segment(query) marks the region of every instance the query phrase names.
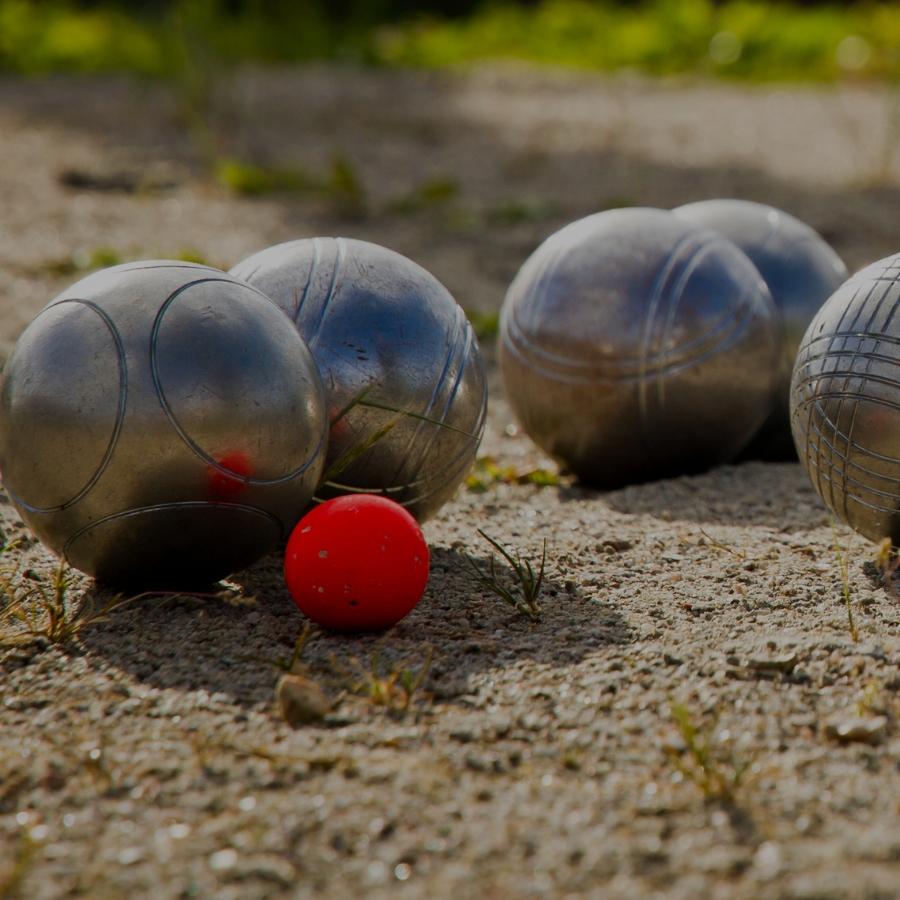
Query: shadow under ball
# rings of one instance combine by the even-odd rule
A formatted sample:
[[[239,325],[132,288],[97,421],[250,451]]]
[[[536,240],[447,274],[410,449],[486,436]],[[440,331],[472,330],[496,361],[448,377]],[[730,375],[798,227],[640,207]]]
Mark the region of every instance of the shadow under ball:
[[[523,265],[509,289],[501,311],[499,344],[502,375],[512,407],[532,439],[587,483],[608,488],[701,470],[731,459],[750,438],[768,413],[777,351],[776,310],[758,271],[736,247],[715,233],[689,224],[664,210],[622,209],[599,213],[573,223],[548,238]]]
[[[77,568],[105,582],[145,588],[178,588],[207,584],[243,568],[277,547],[307,507],[322,471],[327,421],[323,388],[309,350],[275,305],[258,291],[215,269],[179,262],[153,261],[121,265],[86,277],[51,301],[22,333],[6,368],[0,393],[0,467],[6,489],[25,522],[43,542]]]
[[[750,201],[730,199],[714,199],[683,205],[672,212],[696,225],[715,230],[738,246],[756,266],[766,283],[781,317],[781,346],[772,412],[742,454],[744,458],[790,460],[796,457],[790,424],[789,403],[791,378],[797,352],[804,334],[813,317],[825,301],[848,277],[847,269],[838,255],[812,228],[789,214],[770,206]]]
[[[888,536],[896,546],[900,543],[900,253],[868,266],[842,285],[821,308],[804,335],[795,365],[791,390],[791,423],[798,454],[814,486],[830,511],[862,535],[877,542]]]
[[[330,467],[368,442],[392,421],[395,425],[338,474],[322,493],[375,492],[401,503],[420,521],[434,514],[454,493],[473,463],[485,424],[487,401],[485,373],[477,341],[462,309],[438,280],[408,258],[375,244],[351,239],[320,237],[289,242],[262,250],[233,267],[230,273],[264,292],[292,319],[309,346],[323,378],[332,422],[326,467]],[[335,422],[341,412],[365,391],[364,400],[393,408],[389,410],[358,404]],[[398,409],[433,421],[396,413]]]

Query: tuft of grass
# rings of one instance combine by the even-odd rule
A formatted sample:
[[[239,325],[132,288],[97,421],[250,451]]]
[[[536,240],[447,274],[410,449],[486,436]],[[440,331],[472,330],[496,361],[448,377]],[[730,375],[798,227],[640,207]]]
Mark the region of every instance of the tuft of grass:
[[[208,259],[201,253],[195,249],[189,247],[185,247],[178,250],[172,258],[179,261],[193,263],[203,265],[211,265]]]
[[[349,218],[361,218],[366,214],[367,202],[366,192],[361,178],[356,168],[345,156],[338,154],[332,160],[330,172],[322,191],[335,205],[339,213]]]
[[[733,555],[742,560],[747,558],[746,553],[721,542],[711,536],[701,527],[699,531],[709,545],[717,549]]]
[[[67,256],[48,262],[44,268],[50,274],[61,277],[74,275],[112,266],[117,265],[123,261],[121,254],[113,248],[101,246],[89,249],[78,250]]]
[[[507,587],[501,579],[496,568],[495,557],[491,555],[488,571],[484,571],[470,556],[465,555],[476,582],[498,597],[509,606],[533,622],[539,621],[542,614],[539,598],[544,578],[547,547],[546,538],[543,543],[541,560],[536,572],[531,560],[527,558],[523,559],[519,551],[511,552],[480,528],[477,533],[488,542],[499,553],[509,566],[515,578],[513,587]]]
[[[886,716],[890,722],[894,722],[900,712],[900,698],[895,698],[887,689],[884,683],[876,679],[872,679],[866,685],[859,696],[856,706],[856,712],[859,717],[865,717]]]
[[[559,475],[552,471],[541,467],[521,470],[513,466],[501,466],[493,456],[482,456],[477,459],[473,470],[466,479],[466,485],[469,490],[475,493],[485,493],[492,485],[499,484],[535,485],[540,487],[555,486],[559,484]]]
[[[106,620],[111,612],[132,599],[117,595],[98,607],[89,599],[83,599],[76,605],[69,596],[76,578],[65,561],[61,561],[50,578],[37,575],[29,570],[22,572],[19,564],[0,563],[0,646],[14,646],[29,643],[41,637],[52,644],[65,644],[76,638],[84,628]],[[15,544],[8,544],[0,548],[0,553],[5,554],[14,548]]]
[[[673,700],[670,704],[670,713],[680,741],[665,746],[665,751],[671,763],[684,777],[699,788],[707,802],[715,802],[730,806],[735,805],[738,792],[744,783],[752,764],[752,759],[739,757],[727,736],[716,736],[716,721],[704,726],[698,724],[688,706]]]
[[[490,226],[511,226],[522,223],[539,222],[558,214],[559,209],[556,204],[540,199],[510,199],[503,200],[485,210],[485,219]]]
[[[234,596],[231,590],[208,593],[201,592],[149,591],[129,596],[118,594],[98,605],[91,596],[83,596],[78,600],[72,600],[71,594],[76,578],[70,566],[62,559],[50,577],[41,576],[29,569],[22,570],[20,563],[0,562],[0,647],[21,646],[42,638],[52,645],[64,645],[76,639],[84,629],[108,620],[114,611],[128,604],[152,597],[159,598],[164,601],[188,597],[232,601]],[[15,542],[0,546],[0,557],[17,548]]]
[[[854,615],[852,600],[852,592],[850,583],[849,564],[849,557],[846,551],[841,547],[838,537],[835,523],[832,520],[833,546],[841,581],[842,596],[847,616],[849,633],[854,643],[859,642],[859,634]]]
[[[875,556],[874,563],[883,588],[888,595],[894,599],[900,598],[894,583],[894,578],[900,566],[900,558],[890,538],[886,537],[879,543]]]
[[[300,662],[303,653],[306,647],[314,636],[315,632],[312,623],[307,622],[299,633],[294,645],[291,656],[287,658],[277,657],[273,660],[273,664],[287,674],[297,674],[306,668]]]
[[[332,656],[332,667],[343,679],[348,690],[355,695],[362,696],[374,705],[383,707],[389,712],[406,713],[418,696],[430,669],[433,657],[433,648],[427,644],[424,657],[415,668],[411,660],[398,661],[388,667],[382,666],[379,649],[373,650],[368,667],[363,666],[357,657],[350,657],[349,668],[339,663]]]
[[[20,834],[15,846],[12,859],[6,868],[0,871],[0,900],[6,900],[20,895],[23,881],[34,864],[38,844],[26,828]]]
[[[328,173],[324,176],[312,173],[299,167],[265,166],[231,157],[218,157],[213,164],[214,177],[219,184],[234,193],[246,196],[261,196],[273,193],[303,193],[320,196],[331,203],[339,214],[349,218],[359,218],[365,215],[367,208],[366,191],[357,170],[345,156],[338,154],[332,160]]]
[[[276,192],[309,192],[318,189],[321,183],[304,170],[292,167],[266,167],[232,158],[225,157],[218,160],[215,165],[215,175],[218,182],[224,187],[235,193],[248,196],[256,196]]]
[[[496,339],[499,331],[499,312],[494,311],[490,312],[485,312],[477,310],[466,310],[466,315],[477,337],[481,341]]]
[[[453,178],[446,176],[439,176],[434,178],[424,181],[408,193],[399,197],[389,204],[389,211],[403,215],[410,215],[421,211],[441,208],[458,198],[460,192],[459,183]]]

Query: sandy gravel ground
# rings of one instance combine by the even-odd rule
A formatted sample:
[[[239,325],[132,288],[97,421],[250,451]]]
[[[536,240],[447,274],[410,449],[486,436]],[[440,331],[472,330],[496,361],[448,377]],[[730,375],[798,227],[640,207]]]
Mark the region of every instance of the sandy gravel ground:
[[[600,495],[566,482],[555,488],[501,483],[480,494],[464,490],[425,529],[434,554],[430,587],[416,611],[384,638],[313,637],[302,660],[337,702],[323,723],[292,730],[274,709],[275,658],[287,656],[303,623],[281,585],[276,557],[234,577],[227,599],[159,598],[124,607],[63,648],[36,642],[0,652],[0,897],[453,897],[892,898],[900,894],[900,603],[872,567],[873,547],[831,523],[798,465],[748,464]],[[105,249],[127,259],[194,252],[224,267],[266,244],[298,236],[342,234],[375,240],[408,254],[436,273],[468,309],[494,311],[519,264],[544,236],[571,218],[620,203],[669,206],[708,196],[744,196],[784,207],[823,232],[853,268],[898,250],[897,99],[877,89],[771,91],[502,70],[456,76],[316,70],[301,73],[245,74],[226,86],[213,118],[222,153],[324,173],[338,154],[350,161],[365,192],[363,211],[331,192],[234,197],[209,179],[172,98],[156,87],[111,80],[0,81],[0,352],[4,358],[29,318]],[[462,551],[487,558],[477,527],[534,556],[546,537],[549,549],[543,619],[534,625],[471,584]],[[380,647],[382,671],[421,664],[428,644],[435,654],[429,677],[408,713],[390,712],[353,693],[353,666]],[[511,421],[487,341],[493,400],[483,451],[522,469],[546,463]],[[6,501],[0,509],[6,536],[23,538],[14,560],[38,578],[50,572],[53,560],[26,535]],[[846,554],[858,642],[849,633],[835,539]],[[692,725],[713,749],[704,774],[686,743]],[[102,602],[88,582],[78,583],[72,599]]]

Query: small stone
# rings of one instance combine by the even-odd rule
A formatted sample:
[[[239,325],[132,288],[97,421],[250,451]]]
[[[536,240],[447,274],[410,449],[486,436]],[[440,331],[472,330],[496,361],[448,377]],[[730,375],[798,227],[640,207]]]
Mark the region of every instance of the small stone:
[[[237,862],[238,857],[236,851],[232,848],[225,848],[214,853],[210,856],[209,861],[210,868],[214,871],[221,872],[226,871],[233,868]]]
[[[120,865],[127,866],[132,865],[142,860],[144,856],[144,852],[142,848],[138,847],[128,847],[119,852],[117,859]]]
[[[296,872],[293,865],[288,861],[274,855],[265,854],[252,857],[240,863],[236,868],[232,877],[236,880],[262,880],[276,885],[282,888],[290,888],[296,884]]]
[[[312,680],[298,675],[286,674],[281,677],[276,688],[276,696],[283,718],[292,727],[297,727],[314,722],[322,721],[331,708],[331,701],[319,684]]]
[[[874,745],[879,743],[884,739],[887,729],[887,719],[884,715],[870,718],[852,717],[841,719],[833,719],[825,725],[825,735],[842,743],[849,743],[854,742]]]
[[[621,539],[608,539],[601,542],[596,549],[600,550],[604,550],[609,553],[620,553],[631,549],[633,545],[632,541]]]
[[[748,662],[748,666],[757,671],[778,671],[788,673],[792,671],[797,664],[798,658],[796,653],[793,652],[775,657],[759,657],[751,658]]]

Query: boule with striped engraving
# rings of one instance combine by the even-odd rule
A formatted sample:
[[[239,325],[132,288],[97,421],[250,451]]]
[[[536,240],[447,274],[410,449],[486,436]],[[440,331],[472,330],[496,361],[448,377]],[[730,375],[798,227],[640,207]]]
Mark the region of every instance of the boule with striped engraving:
[[[461,307],[434,276],[406,257],[376,244],[352,239],[319,237],[288,242],[260,251],[233,267],[230,273],[266,293],[290,317],[309,346],[323,378],[332,422],[322,496],[364,492],[379,493],[405,506],[420,521],[432,515],[453,495],[474,461],[485,423],[487,404],[486,376],[477,340]]]
[[[717,234],[682,221],[668,211],[644,208],[608,210],[572,223],[549,237],[525,262],[506,294],[500,321],[500,363],[505,387],[514,411],[533,440],[586,483],[605,488],[700,471],[731,459],[749,440],[769,412],[777,357],[777,318],[772,299],[759,273],[741,251]]]
[[[868,265],[843,284],[824,304],[807,329],[796,358],[791,389],[791,422],[798,455],[820,497],[832,513],[862,535],[876,542],[889,538],[894,546],[900,545],[900,253]]]
[[[106,583],[149,589],[181,589],[208,584],[241,569],[278,546],[308,506],[323,468],[327,425],[324,389],[306,344],[267,296],[221,271],[205,266],[165,260],[124,264],[87,276],[52,300],[22,333],[5,369],[0,394],[0,468],[6,490],[27,525],[49,547],[75,567]]]

